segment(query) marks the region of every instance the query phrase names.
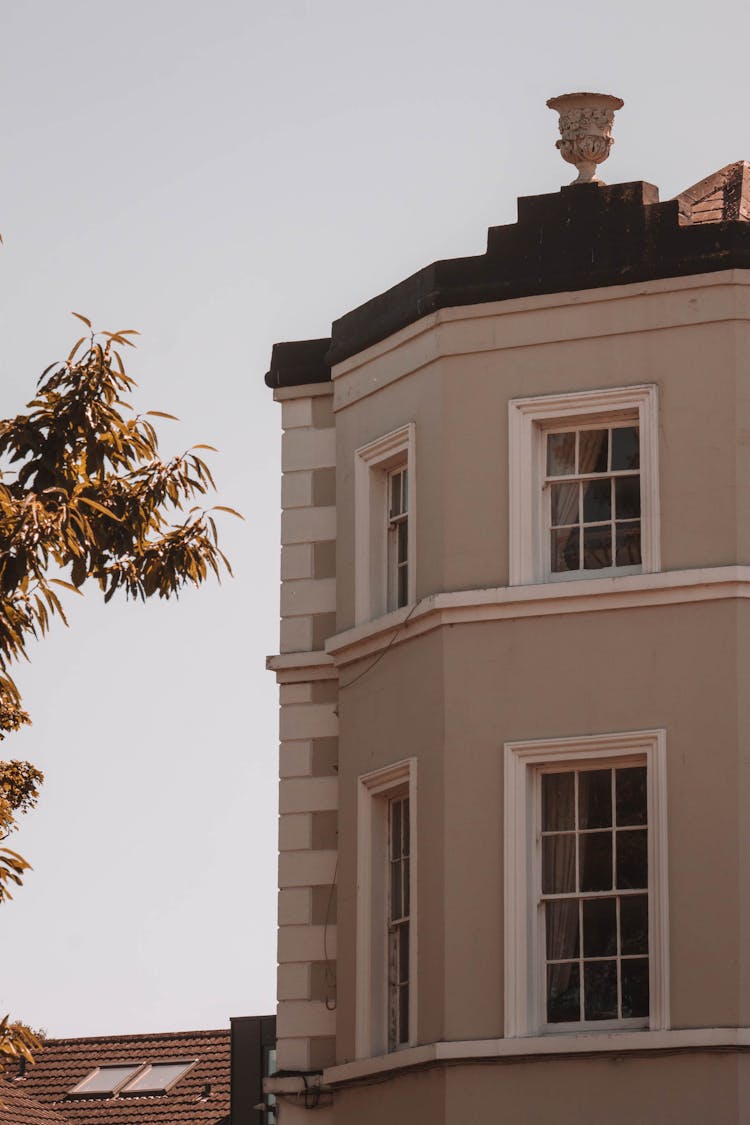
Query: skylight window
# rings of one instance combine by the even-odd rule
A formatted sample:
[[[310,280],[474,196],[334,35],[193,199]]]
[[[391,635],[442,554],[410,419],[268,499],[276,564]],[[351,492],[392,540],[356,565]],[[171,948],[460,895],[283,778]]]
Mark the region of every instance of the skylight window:
[[[139,1062],[135,1064],[97,1067],[84,1079],[70,1091],[71,1095],[88,1096],[86,1095],[112,1096],[135,1074],[140,1070],[143,1064]]]
[[[68,1096],[85,1097],[117,1097],[123,1095],[151,1095],[167,1093],[195,1064],[197,1059],[176,1061],[147,1063],[142,1062],[98,1067],[91,1071],[89,1075],[70,1091]]]
[[[147,1066],[120,1091],[124,1094],[147,1094],[164,1093],[173,1085],[194,1065],[194,1060],[185,1062],[155,1063]]]

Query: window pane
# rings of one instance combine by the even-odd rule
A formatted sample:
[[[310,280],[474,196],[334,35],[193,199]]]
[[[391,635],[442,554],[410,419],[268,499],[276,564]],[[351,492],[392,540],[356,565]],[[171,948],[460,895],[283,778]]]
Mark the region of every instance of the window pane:
[[[616,428],[612,432],[612,470],[639,469],[639,432],[637,426]]]
[[[398,598],[397,609],[407,605],[408,601],[408,569],[407,565],[402,565],[398,571]]]
[[[576,1022],[581,1019],[580,1010],[579,970],[578,963],[547,965],[547,1019],[549,1023]]]
[[[547,440],[547,476],[553,476],[569,475],[575,472],[575,432],[561,433],[549,434]]]
[[[564,893],[576,890],[575,881],[575,835],[571,833],[557,836],[546,836],[542,838],[542,887],[543,893]]]
[[[390,513],[391,517],[398,515],[401,511],[401,477],[400,473],[394,473],[391,477],[391,498]]]
[[[610,827],[612,823],[612,770],[601,770],[581,771],[578,776],[579,796],[579,827],[585,829]]]
[[[549,901],[545,906],[546,946],[547,960],[564,960],[578,957],[580,953],[579,944],[579,912],[577,899]]]
[[[408,520],[404,519],[397,525],[397,561],[400,563],[406,563],[408,556]]]
[[[402,917],[402,870],[400,861],[391,862],[391,916],[393,920]]]
[[[406,513],[408,510],[408,469],[405,467],[401,474],[401,496],[402,512]]]
[[[401,817],[402,805],[400,800],[393,800],[391,803],[391,859],[398,858],[401,854]]]
[[[579,529],[575,527],[571,529],[555,530],[551,531],[551,568],[554,573],[579,570],[580,566],[579,553]]]
[[[402,807],[402,855],[407,856],[410,854],[410,807],[409,798],[403,800]]]
[[[583,527],[584,569],[597,569],[612,566],[611,536],[611,529],[609,525],[599,526]]]
[[[608,430],[582,430],[579,435],[579,459],[578,472],[581,474],[601,472],[606,472],[608,465]]]
[[[602,957],[617,954],[617,939],[616,898],[583,900],[583,935],[584,957]]]
[[[611,519],[611,497],[612,479],[608,477],[602,480],[589,481],[583,484],[583,519],[585,523],[594,523]]]
[[[647,854],[647,829],[638,830],[623,830],[617,832],[617,887],[624,889],[631,889],[647,888],[648,859]]]
[[[640,476],[615,478],[615,512],[617,520],[635,519],[640,517]]]
[[[646,767],[637,767],[617,768],[615,782],[616,800],[616,821],[618,826],[637,825],[645,824],[647,819],[646,774]]]
[[[585,1019],[589,1020],[608,1019],[614,1019],[618,1017],[617,992],[617,964],[615,960],[602,962],[584,962],[584,975]]]
[[[153,1093],[163,1091],[190,1068],[192,1062],[180,1062],[165,1064],[155,1064],[146,1070],[142,1076],[136,1078],[124,1088],[123,1093]]]
[[[575,828],[574,819],[574,786],[575,776],[572,771],[561,773],[548,773],[542,774],[542,831],[549,831],[571,829]]]
[[[617,523],[616,528],[616,566],[640,565],[641,561],[641,535],[640,522],[633,523]]]
[[[578,523],[578,505],[579,487],[578,483],[551,484],[551,526],[569,525]]]
[[[403,986],[399,992],[399,1043],[408,1043],[409,1033],[409,991],[408,986]]]
[[[75,1092],[80,1094],[111,1093],[128,1077],[140,1069],[142,1064],[140,1063],[135,1065],[109,1066],[98,1068],[86,1079],[75,1088]]]
[[[399,982],[401,983],[409,981],[409,924],[408,922],[401,925],[400,930],[399,955]]]
[[[622,1018],[648,1017],[649,1013],[649,971],[647,958],[621,961],[622,985]]]
[[[612,835],[608,831],[590,834],[582,834],[579,839],[580,865],[580,890],[585,891],[608,890],[612,888]]]
[[[620,899],[621,953],[627,955],[648,953],[648,895],[625,896]]]

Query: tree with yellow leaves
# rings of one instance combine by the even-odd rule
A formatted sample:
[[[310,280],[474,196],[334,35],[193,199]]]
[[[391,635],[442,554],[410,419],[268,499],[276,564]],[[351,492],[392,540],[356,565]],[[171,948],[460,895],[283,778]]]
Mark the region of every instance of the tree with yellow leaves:
[[[123,366],[122,353],[132,342],[133,330],[95,333],[88,318],[75,314],[86,326],[86,334],[76,342],[67,359],[44,370],[26,413],[0,422],[0,740],[30,721],[10,669],[26,652],[28,640],[45,634],[54,615],[66,621],[59,591],[79,592],[88,581],[98,584],[106,603],[119,592],[132,599],[177,597],[186,584],[199,585],[210,575],[232,570],[219,546],[213,511],[237,512],[219,505],[204,509],[200,501],[215,485],[210,471],[199,452],[213,447],[199,444],[166,461],[160,458],[153,417],[174,418],[158,410],[137,415],[125,398],[136,385]],[[17,816],[35,806],[43,775],[28,762],[0,761],[0,903],[10,897],[10,887],[21,883],[29,864],[3,842],[17,826]],[[0,1058],[30,1057],[39,1042],[30,1030],[4,1018],[0,1023]]]

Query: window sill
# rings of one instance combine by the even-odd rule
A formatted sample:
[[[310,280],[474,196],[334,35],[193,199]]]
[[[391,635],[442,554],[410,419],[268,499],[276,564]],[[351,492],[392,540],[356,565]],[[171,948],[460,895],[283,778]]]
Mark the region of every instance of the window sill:
[[[573,581],[553,581],[532,585],[499,587],[433,594],[412,605],[339,633],[326,641],[326,652],[339,667],[444,625],[479,622],[556,614],[574,613],[750,597],[750,566],[725,566],[597,578],[584,578]]]
[[[419,1046],[382,1056],[358,1060],[327,1068],[323,1073],[323,1081],[326,1086],[334,1087],[388,1073],[451,1064],[530,1057],[573,1057],[578,1055],[601,1054],[619,1055],[633,1052],[730,1050],[747,1050],[750,1046],[750,1027],[732,1028],[696,1028],[681,1030],[641,1030],[567,1033],[509,1039],[441,1042]]]

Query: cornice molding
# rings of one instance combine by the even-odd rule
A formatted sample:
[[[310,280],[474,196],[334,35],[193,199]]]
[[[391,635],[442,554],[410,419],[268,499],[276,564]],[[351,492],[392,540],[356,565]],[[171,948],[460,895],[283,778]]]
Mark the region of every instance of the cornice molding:
[[[309,682],[317,680],[336,679],[338,674],[332,658],[325,652],[318,650],[270,655],[266,657],[266,669],[275,673],[278,684]]]
[[[322,1081],[328,1088],[367,1080],[379,1075],[443,1065],[467,1064],[497,1060],[549,1057],[561,1058],[595,1054],[614,1055],[661,1052],[745,1051],[750,1050],[750,1027],[708,1028],[678,1030],[602,1032],[580,1032],[566,1034],[469,1041],[439,1042],[415,1047],[381,1056],[349,1062],[323,1070]]]
[[[741,291],[750,286],[750,268],[728,268],[722,272],[697,274],[527,297],[445,308],[426,314],[418,320],[334,366],[331,374],[334,383],[412,344],[437,329],[443,330],[439,350],[430,356],[430,360],[466,354],[464,336],[450,334],[465,323],[502,319],[502,330],[492,335],[479,333],[471,352],[500,351],[538,345],[632,334],[632,320],[627,327],[593,314],[609,305],[649,302],[649,317],[639,324],[638,333],[727,321],[745,321],[749,319],[743,305],[722,311],[713,304],[707,309],[695,301],[677,306],[661,303],[656,316],[654,299],[704,290],[709,294],[736,287]],[[586,310],[585,329],[576,321],[555,314]],[[527,321],[534,321],[533,331],[524,327]]]
[[[414,604],[337,634],[326,641],[326,653],[338,668],[446,625],[473,623],[541,616],[596,612],[750,597],[750,566],[726,566],[532,585],[449,592],[431,595]]]

